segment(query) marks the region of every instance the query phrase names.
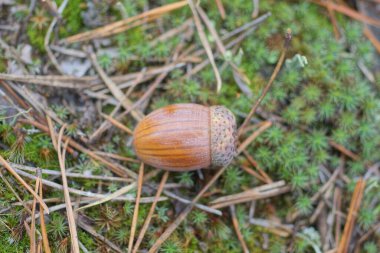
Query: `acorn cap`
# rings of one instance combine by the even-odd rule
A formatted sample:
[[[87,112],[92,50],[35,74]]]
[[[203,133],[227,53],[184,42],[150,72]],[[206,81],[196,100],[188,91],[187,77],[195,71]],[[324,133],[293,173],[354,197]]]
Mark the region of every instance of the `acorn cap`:
[[[211,166],[215,168],[216,167],[220,167],[227,166],[237,154],[236,150],[237,138],[237,132],[236,121],[234,116],[231,111],[223,106],[210,106],[211,134]]]

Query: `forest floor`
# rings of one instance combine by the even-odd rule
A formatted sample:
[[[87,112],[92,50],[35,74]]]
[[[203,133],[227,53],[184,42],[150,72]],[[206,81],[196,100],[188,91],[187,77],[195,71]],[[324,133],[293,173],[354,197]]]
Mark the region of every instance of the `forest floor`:
[[[103,1],[71,0],[0,0],[0,253],[23,252],[219,252],[380,253],[380,18],[380,4],[378,0],[354,1],[311,1],[239,0],[234,1],[112,0]],[[132,147],[132,133],[138,122],[155,109],[174,103],[195,103],[207,106],[224,105],[235,114],[239,131],[238,153],[230,165],[223,168],[184,172],[167,172],[141,163]]]

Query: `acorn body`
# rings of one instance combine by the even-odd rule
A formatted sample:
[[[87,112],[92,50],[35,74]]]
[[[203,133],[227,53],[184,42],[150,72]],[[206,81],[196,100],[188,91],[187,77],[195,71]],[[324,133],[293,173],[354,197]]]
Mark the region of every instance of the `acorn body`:
[[[202,168],[219,167],[228,165],[234,157],[236,150],[236,125],[235,118],[229,110],[222,106],[216,106],[208,107],[196,104],[173,104],[154,111],[145,117],[137,126],[134,132],[134,139],[133,143],[136,154],[143,162],[157,168],[175,171],[188,171]]]

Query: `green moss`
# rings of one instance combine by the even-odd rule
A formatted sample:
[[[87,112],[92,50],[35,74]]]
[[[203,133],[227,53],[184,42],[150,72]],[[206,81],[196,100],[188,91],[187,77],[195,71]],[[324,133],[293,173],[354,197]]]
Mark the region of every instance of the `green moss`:
[[[32,26],[34,25],[30,24],[29,24],[27,28],[27,33],[29,40],[30,44],[35,48],[39,50],[40,52],[44,52],[45,51],[44,46],[44,42],[45,36],[47,31],[45,29],[43,30],[39,30]]]

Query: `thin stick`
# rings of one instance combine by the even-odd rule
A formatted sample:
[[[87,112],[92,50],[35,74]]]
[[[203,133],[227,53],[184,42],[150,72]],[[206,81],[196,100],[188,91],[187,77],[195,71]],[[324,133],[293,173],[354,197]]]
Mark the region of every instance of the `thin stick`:
[[[141,195],[143,180],[144,169],[144,165],[142,162],[139,171],[138,184],[136,200],[133,217],[131,226],[131,230],[129,239],[128,248],[128,253],[131,253],[132,251],[134,237],[136,230],[138,216],[139,208],[139,203]]]
[[[359,161],[361,158],[357,155],[352,152],[343,146],[331,140],[329,140],[329,144],[334,148],[336,149],[345,155],[356,161]]]
[[[54,128],[53,123],[51,119],[48,115],[46,115],[46,119],[48,124],[51,140],[52,139],[53,146],[56,151],[58,150],[56,136],[55,138],[56,134]]]
[[[41,229],[42,239],[43,246],[45,253],[51,253],[51,248],[50,250],[49,242],[47,234],[46,226],[45,222],[45,218],[43,214],[44,212],[43,208],[40,206],[39,210],[41,215],[40,216],[40,225]],[[40,184],[39,195],[42,200],[43,198],[43,185],[42,180]],[[38,172],[38,177],[41,178],[41,172]]]
[[[58,71],[59,73],[63,75],[64,73],[58,62],[56,58],[52,52],[49,46],[49,42],[52,31],[58,20],[58,16],[54,18],[49,27],[46,33],[44,40],[44,47],[48,55],[48,56],[55,67]],[[61,14],[67,5],[67,4],[69,1],[68,0],[64,0],[60,6],[58,10],[58,13]]]
[[[239,228],[239,226],[236,214],[235,205],[231,205],[230,208],[230,212],[232,220],[233,226],[237,235],[239,241],[242,247],[244,253],[249,253],[249,250],[245,242],[242,234]]]
[[[6,168],[8,172],[14,176],[27,190],[34,196],[43,207],[43,209],[47,211],[48,214],[48,208],[47,206],[34,190],[21,178],[18,174],[9,164],[0,154],[0,163]]]
[[[85,209],[107,202],[120,196],[130,191],[136,187],[136,182],[134,182],[129,185],[123,187],[109,195],[101,199],[82,207],[78,208],[77,211]]]
[[[368,24],[378,27],[380,27],[380,20],[372,18],[368,16],[362,14],[346,6],[342,5],[335,4],[331,2],[327,1],[311,0],[311,2],[312,2],[327,8],[328,6],[332,10],[336,11],[352,18],[362,22]]]
[[[223,21],[226,17],[226,15],[225,10],[223,4],[221,0],[215,0],[217,7]]]
[[[199,15],[195,6],[192,0],[187,0],[193,14],[194,20],[198,33],[199,37],[208,57],[213,69],[217,82],[217,93],[219,93],[221,89],[222,85],[222,81],[217,67],[215,63],[214,57],[210,46],[208,42],[207,38],[202,26]]]
[[[122,161],[130,162],[135,163],[140,163],[140,161],[139,160],[127,157],[112,153],[109,153],[100,151],[96,151],[93,153],[95,153],[102,156],[110,157],[110,158]]]
[[[12,186],[9,182],[4,176],[1,172],[1,169],[0,171],[0,177],[4,182],[6,185],[12,192],[19,201],[27,211],[30,214],[32,214],[32,212],[28,206],[26,205],[25,201],[23,201],[19,195]]]
[[[110,196],[110,194],[103,194],[95,193],[88,191],[84,191],[72,188],[69,187],[68,189],[70,193],[78,195],[92,198],[93,200],[100,199],[104,199]],[[42,179],[42,182],[47,186],[49,186],[56,189],[63,190],[63,186],[57,183],[44,179]],[[122,201],[135,201],[135,198],[131,196],[123,196],[119,197],[113,198],[113,200]],[[36,180],[37,178],[36,176],[32,175],[21,170],[16,169],[17,172],[21,175],[31,179]],[[149,203],[153,202],[153,197],[145,197],[140,199],[141,203]],[[161,197],[159,201],[164,201],[168,199],[165,197]]]
[[[379,54],[380,54],[380,43],[379,41],[370,29],[371,28],[366,27],[364,30],[364,35],[366,36],[376,49]]]
[[[329,6],[327,6],[327,8],[331,22],[333,26],[333,29],[335,37],[335,38],[338,42],[340,38],[341,37],[339,32],[338,23],[336,19],[335,14],[331,7]]]
[[[66,210],[69,227],[71,239],[71,247],[73,252],[75,253],[79,253],[80,251],[78,241],[78,237],[76,227],[75,219],[73,209],[71,202],[69,193],[65,167],[65,159],[66,149],[68,145],[68,140],[66,140],[64,144],[63,150],[61,153],[61,148],[63,133],[66,126],[67,125],[63,125],[59,133],[58,138],[57,144],[58,152],[58,157],[61,171],[62,175],[62,183],[65,202],[66,206]]]
[[[109,36],[118,32],[121,32],[129,28],[127,26],[133,22],[151,17],[155,17],[157,18],[163,14],[177,9],[185,6],[187,1],[179,1],[174,3],[173,3],[156,8],[143,13],[136,16],[112,23],[102,27],[86,32],[74,35],[65,39],[64,41],[70,43],[98,38],[104,37],[105,36]]]
[[[252,169],[247,166],[242,165],[241,168],[249,174],[255,177],[261,181],[265,183],[268,183],[264,177],[263,177],[258,173]]]
[[[104,181],[125,182],[131,182],[132,179],[128,178],[114,177],[110,177],[103,175],[85,175],[81,173],[72,173],[66,172],[66,177],[78,178],[89,179],[100,180]],[[40,171],[44,174],[48,175],[61,176],[61,172],[60,171],[44,169],[36,168],[28,166],[11,163],[9,164],[16,169],[18,169],[31,172],[35,172]]]
[[[243,153],[251,164],[259,171],[260,175],[264,178],[266,183],[272,183],[273,181],[267,173],[261,168],[256,160],[245,150],[242,150]]]
[[[78,209],[76,210],[80,210],[104,203],[116,198],[128,192],[136,187],[137,183],[135,182],[134,182],[130,184],[126,186],[125,186],[114,192],[101,199],[89,204]],[[159,170],[154,170],[144,176],[143,180],[147,180],[155,176],[159,173]]]
[[[147,230],[149,226],[151,220],[153,216],[157,202],[161,194],[168,177],[169,173],[170,172],[166,171],[162,178],[159,186],[157,190],[157,192],[155,196],[154,202],[153,202],[149,212],[142,228],[141,229],[140,233],[134,247],[133,252],[134,253],[136,253],[137,252]]]
[[[166,229],[160,236],[157,240],[149,250],[148,252],[151,253],[155,253],[166,240],[175,230],[187,216],[190,212],[192,209],[194,205],[203,195],[215,182],[223,173],[227,168],[228,167],[222,167],[213,177],[202,189],[196,196],[192,201],[177,217]]]
[[[117,120],[113,118],[113,117],[102,113],[101,116],[102,116],[111,123],[111,124],[125,132],[131,135],[133,135],[133,131]]]
[[[341,211],[342,198],[341,189],[338,187],[335,188],[333,203],[334,203],[335,215],[335,243],[337,244],[339,241],[341,233],[341,218],[339,214]]]
[[[106,244],[113,250],[116,252],[120,253],[124,253],[123,252],[117,245],[113,243],[109,240],[103,236],[97,233],[96,230],[86,223],[85,220],[87,217],[83,215],[80,215],[78,218],[78,226],[85,231],[93,236],[98,240],[105,243]]]
[[[30,253],[36,253],[36,243],[35,236],[36,232],[35,217],[34,219],[36,212],[36,198],[33,199],[32,210],[32,216],[31,214],[32,220],[30,228]],[[38,193],[40,186],[39,188],[40,183],[40,179],[38,178],[36,181],[35,188],[35,192]]]
[[[355,247],[355,249],[354,253],[358,253],[360,252],[361,244],[367,241],[369,237],[379,229],[380,229],[380,223],[376,223],[378,224],[373,225],[371,229],[363,235],[360,238],[357,243]]]
[[[261,126],[255,131],[246,139],[243,142],[238,148],[237,152],[240,153],[248,147],[252,142],[254,140],[263,132],[272,125],[272,122],[268,121],[264,122],[263,122]]]
[[[258,100],[256,100],[256,101],[248,115],[245,119],[243,123],[240,127],[238,131],[238,135],[240,136],[243,130],[250,121],[252,117],[256,111],[259,105],[262,101],[266,95],[274,81],[278,74],[285,59],[286,54],[288,50],[290,42],[292,37],[290,28],[289,30],[288,28],[285,38],[285,44],[282,51],[281,55],[273,72],[268,82]]]
[[[251,16],[252,18],[256,18],[258,16],[259,12],[259,0],[254,0],[252,1],[253,5],[253,10]]]
[[[127,111],[131,111],[131,113],[135,120],[139,121],[142,119],[143,115],[142,113],[137,111],[132,108],[132,103],[124,94],[116,84],[112,81],[101,67],[98,62],[94,53],[91,48],[88,49],[89,53],[90,59],[95,69],[101,78],[109,89],[112,94],[122,105]]]
[[[69,142],[70,146],[84,153],[85,153],[94,159],[104,164],[109,167],[111,171],[120,176],[124,176],[125,177],[129,176],[132,178],[137,178],[135,172],[114,164],[114,163],[110,162],[102,157],[98,155],[94,152],[84,147],[70,138],[71,137],[64,136],[62,137],[64,141],[69,140]],[[32,125],[47,133],[49,133],[49,129],[44,125],[38,122],[32,120],[20,119],[18,121],[23,123]]]

